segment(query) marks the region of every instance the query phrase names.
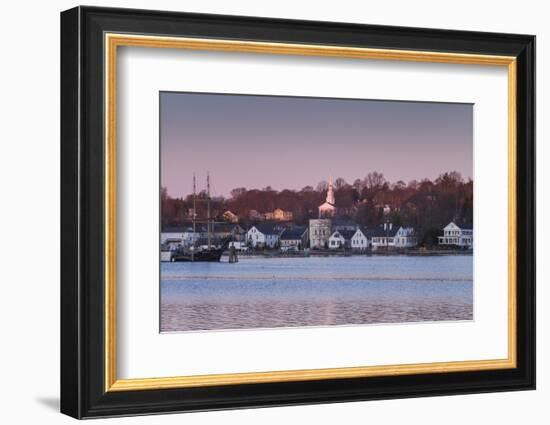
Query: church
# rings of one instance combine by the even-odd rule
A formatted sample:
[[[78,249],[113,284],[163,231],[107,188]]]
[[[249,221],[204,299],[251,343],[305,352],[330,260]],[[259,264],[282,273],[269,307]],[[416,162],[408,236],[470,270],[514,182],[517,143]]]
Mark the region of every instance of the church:
[[[332,181],[332,176],[329,179],[329,184],[327,192],[326,199],[324,203],[318,207],[319,214],[319,218],[327,218],[334,217],[336,213],[335,200],[334,195],[334,191]]]

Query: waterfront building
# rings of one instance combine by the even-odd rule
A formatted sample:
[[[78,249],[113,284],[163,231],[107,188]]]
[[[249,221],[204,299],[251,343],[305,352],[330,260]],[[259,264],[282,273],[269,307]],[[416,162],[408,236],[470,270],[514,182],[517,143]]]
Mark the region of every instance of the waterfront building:
[[[355,231],[345,230],[341,230],[339,231],[334,231],[329,238],[328,245],[329,249],[347,248],[351,247],[351,240],[355,233]]]
[[[394,238],[398,230],[397,226],[393,227],[392,223],[384,223],[384,224],[377,227],[378,228],[371,229],[367,232],[367,236],[369,237],[372,248],[376,250],[377,249],[383,247],[394,247]]]
[[[329,184],[327,192],[326,199],[324,203],[318,207],[319,218],[328,218],[336,216],[336,210],[334,193],[332,181],[332,176],[329,179]]]
[[[366,250],[369,246],[369,240],[365,233],[367,233],[366,229],[361,230],[363,229],[358,228],[353,235],[351,239],[351,248],[355,250]]]
[[[165,245],[168,240],[180,240],[182,245],[187,246],[192,245],[199,237],[198,233],[194,234],[192,225],[181,225],[179,226],[166,226],[162,228],[160,241],[161,245]]]
[[[315,249],[322,249],[328,247],[328,240],[331,234],[331,219],[309,219],[309,236],[310,248]]]
[[[280,231],[276,225],[272,223],[260,223],[252,226],[248,231],[246,237],[249,244],[250,245],[255,248],[260,248],[265,247],[270,248],[274,248],[279,244]]]
[[[443,236],[438,237],[438,245],[456,246],[471,249],[473,245],[473,226],[470,224],[463,224],[459,226],[453,222],[450,222],[443,230],[444,233]]]
[[[173,251],[177,249],[178,247],[182,246],[182,239],[180,238],[167,238],[162,244],[163,251],[164,250]]]
[[[417,239],[415,230],[411,227],[395,226],[391,223],[384,223],[384,224],[374,229],[370,229],[365,232],[365,234],[369,240],[373,249],[377,249],[382,247],[403,248],[410,248],[417,245]]]
[[[417,245],[417,239],[415,230],[411,227],[399,227],[394,237],[394,246],[398,248],[408,248],[413,247]]]
[[[298,249],[298,250],[302,249],[307,246],[308,242],[308,234],[309,232],[307,226],[296,226],[290,229],[286,229],[281,233],[280,238],[280,246],[281,250]]]
[[[161,234],[161,244],[165,245],[168,239],[174,240],[179,239],[184,247],[197,246],[208,240],[208,227],[206,223],[196,223],[194,227],[192,223],[187,222],[177,226],[163,227]],[[244,240],[244,230],[240,225],[233,223],[212,223],[210,229],[210,239],[212,245],[220,244],[223,240],[230,237],[234,240]]]
[[[179,229],[165,228],[167,229],[162,229],[162,231],[160,237],[160,241],[161,245],[162,245],[166,244],[169,239],[177,239],[182,240],[182,233],[180,229]]]

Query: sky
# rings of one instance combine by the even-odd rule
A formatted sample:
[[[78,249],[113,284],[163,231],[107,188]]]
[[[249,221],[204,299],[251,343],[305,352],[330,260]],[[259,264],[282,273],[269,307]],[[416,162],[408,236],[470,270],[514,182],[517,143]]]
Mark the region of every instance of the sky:
[[[315,187],[320,181],[342,177],[349,183],[374,171],[382,172],[388,181],[432,179],[447,171],[459,171],[464,178],[473,178],[473,104],[467,104],[367,100],[170,92],[160,92],[160,107],[161,184],[173,198],[191,194],[193,172],[197,177],[197,192],[206,188],[206,173],[210,172],[212,196],[228,196],[233,188],[242,187],[249,189],[270,186],[276,190],[288,189],[299,190],[307,185]]]

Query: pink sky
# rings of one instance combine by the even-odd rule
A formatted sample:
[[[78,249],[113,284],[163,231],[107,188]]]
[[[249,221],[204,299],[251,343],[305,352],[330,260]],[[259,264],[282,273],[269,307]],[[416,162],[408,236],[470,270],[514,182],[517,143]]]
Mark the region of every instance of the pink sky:
[[[307,185],[315,186],[320,180],[328,180],[329,175],[344,178],[350,183],[372,171],[382,172],[389,181],[435,178],[445,171],[458,171],[466,178],[473,177],[473,108],[471,104],[381,101],[339,99],[161,92],[161,182],[171,196],[185,196],[192,192],[192,174],[197,173],[198,190],[204,189],[207,170],[211,175],[213,194],[227,196],[234,187],[261,188],[269,185],[278,190],[287,188],[298,190]]]

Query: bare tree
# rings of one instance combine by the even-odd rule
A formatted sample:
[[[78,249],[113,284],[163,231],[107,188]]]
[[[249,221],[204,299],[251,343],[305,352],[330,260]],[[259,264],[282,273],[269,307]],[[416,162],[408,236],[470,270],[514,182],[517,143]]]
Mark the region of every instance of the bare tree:
[[[449,173],[449,177],[457,183],[463,183],[464,181],[460,172],[454,171],[453,171]]]
[[[367,189],[373,189],[382,187],[386,181],[382,173],[380,173],[376,171],[373,172],[369,173],[368,174],[364,180],[364,184]]]
[[[232,199],[236,199],[247,192],[247,190],[245,187],[241,187],[239,188],[235,188],[230,192]]]
[[[409,181],[407,186],[409,189],[416,190],[418,189],[418,181],[414,179],[410,181]]]
[[[399,180],[392,185],[392,189],[395,190],[404,190],[406,187],[405,181]]]
[[[336,189],[340,189],[345,187],[348,186],[348,185],[344,178],[340,177],[338,177],[335,181],[334,185]]]
[[[319,192],[323,192],[327,190],[328,188],[328,183],[326,181],[322,181],[317,184],[316,189]]]

